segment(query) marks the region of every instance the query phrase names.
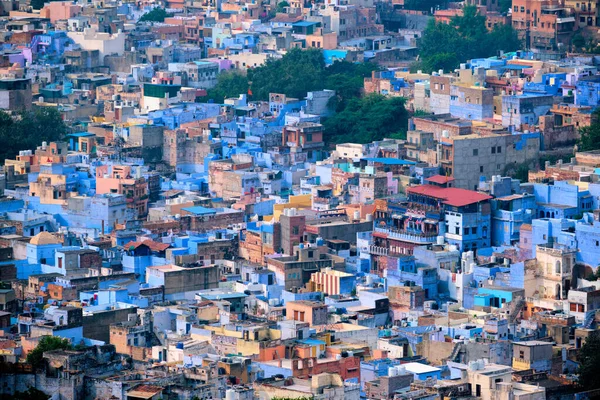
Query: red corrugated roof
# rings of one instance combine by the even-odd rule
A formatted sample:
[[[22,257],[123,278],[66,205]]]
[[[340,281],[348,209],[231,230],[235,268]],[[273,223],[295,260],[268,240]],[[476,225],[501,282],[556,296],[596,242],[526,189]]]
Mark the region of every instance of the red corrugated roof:
[[[163,251],[170,247],[170,244],[161,243],[155,242],[151,240],[146,240],[142,242],[139,242],[133,241],[124,245],[124,249],[128,250],[132,247],[136,250],[139,246],[144,245],[150,248],[151,250],[156,251]]]
[[[437,175],[435,175],[428,178],[426,178],[426,181],[435,183],[440,184],[442,184],[454,181],[454,178],[449,176]]]
[[[443,203],[452,206],[459,207],[491,199],[493,197],[481,193],[465,189],[455,188],[446,188],[430,185],[419,185],[421,186],[410,187],[406,189],[410,193],[418,194],[439,199]]]

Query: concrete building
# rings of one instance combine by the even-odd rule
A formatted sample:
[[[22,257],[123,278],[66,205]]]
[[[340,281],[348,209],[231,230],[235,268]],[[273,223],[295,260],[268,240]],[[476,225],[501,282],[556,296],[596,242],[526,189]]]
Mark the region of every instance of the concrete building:
[[[553,346],[552,343],[537,341],[528,341],[526,342],[517,342],[513,343],[513,358],[512,367],[516,370],[527,370],[532,369],[538,372],[550,372],[552,365]]]
[[[163,286],[165,299],[175,300],[178,299],[192,299],[197,291],[201,290],[214,288],[218,287],[220,275],[219,267],[216,265],[197,267],[182,267],[174,265],[163,265],[165,266],[148,267],[146,270],[146,282],[152,286]]]

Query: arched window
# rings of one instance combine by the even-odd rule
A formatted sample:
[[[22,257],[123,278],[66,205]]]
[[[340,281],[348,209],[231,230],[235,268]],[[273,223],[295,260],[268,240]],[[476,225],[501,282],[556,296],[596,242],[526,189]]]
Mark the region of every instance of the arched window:
[[[555,273],[557,274],[561,274],[561,263],[558,259],[555,264]]]

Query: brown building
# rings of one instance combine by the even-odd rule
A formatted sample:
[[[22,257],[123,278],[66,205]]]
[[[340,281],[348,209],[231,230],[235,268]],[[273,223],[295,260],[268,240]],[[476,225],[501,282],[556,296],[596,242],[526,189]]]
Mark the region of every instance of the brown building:
[[[328,316],[328,308],[325,304],[311,301],[291,301],[286,303],[286,318],[301,322],[308,322],[311,326],[318,325],[323,325],[327,324]]]

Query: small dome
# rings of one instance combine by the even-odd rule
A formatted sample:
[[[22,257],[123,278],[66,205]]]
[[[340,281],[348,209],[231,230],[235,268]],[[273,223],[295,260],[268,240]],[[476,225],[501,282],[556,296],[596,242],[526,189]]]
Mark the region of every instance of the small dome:
[[[47,232],[43,231],[36,235],[31,239],[30,244],[37,245],[61,244],[62,244],[61,240],[58,239],[58,238],[51,234]]]

